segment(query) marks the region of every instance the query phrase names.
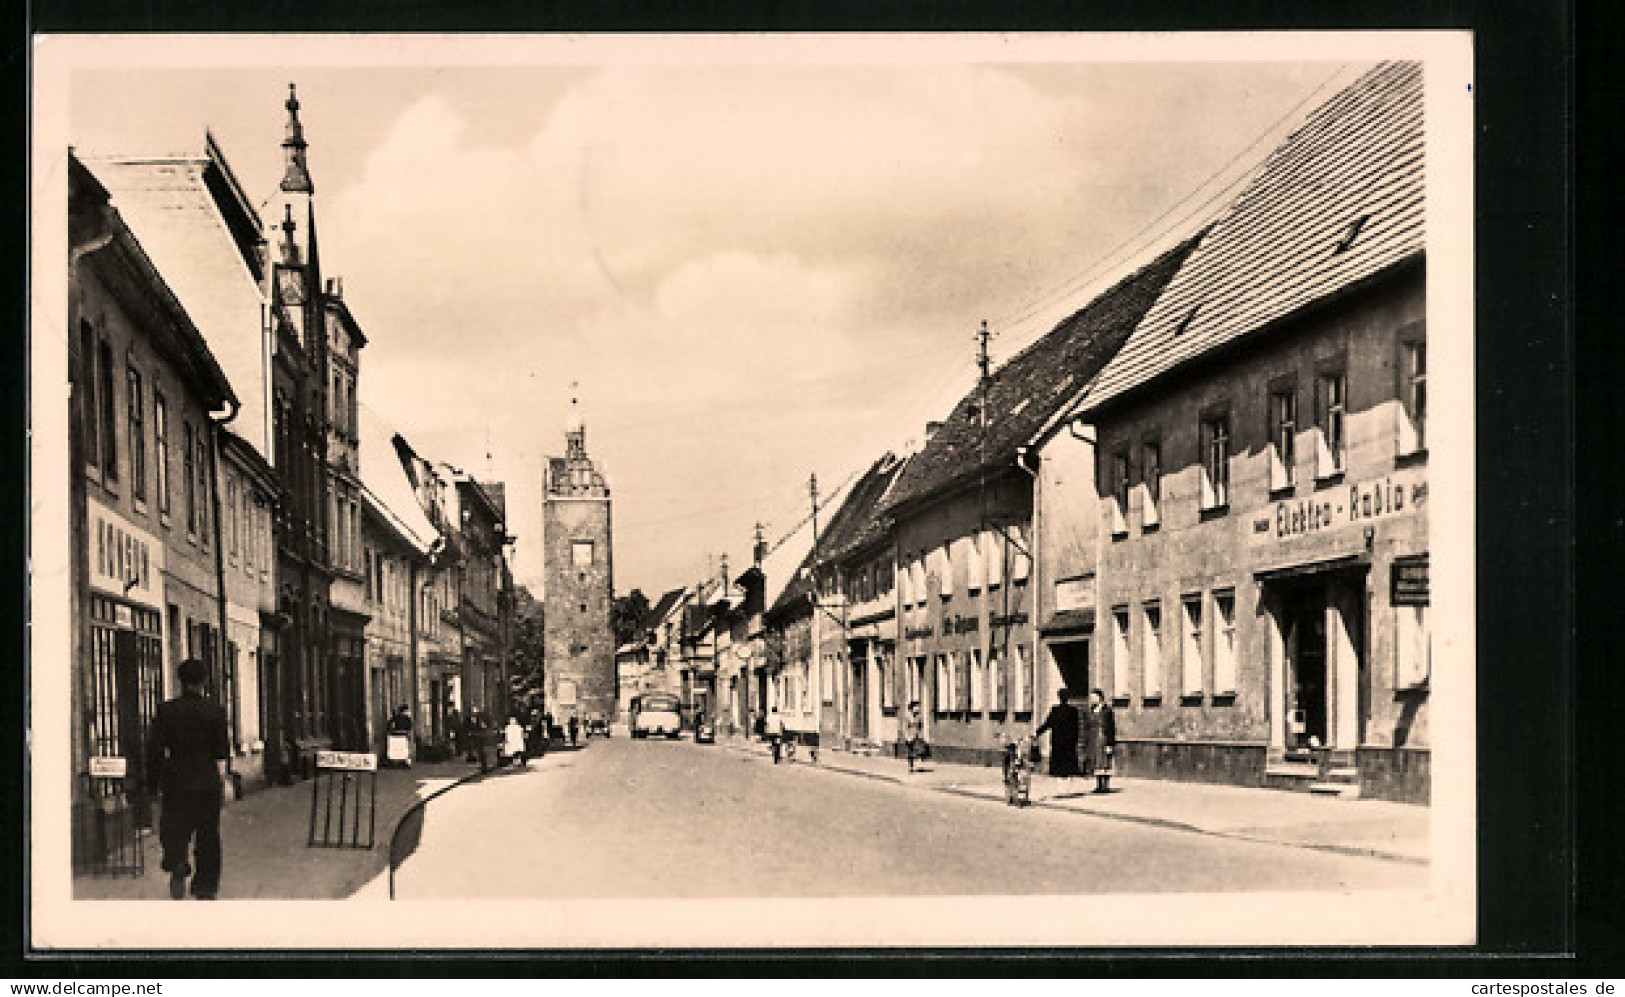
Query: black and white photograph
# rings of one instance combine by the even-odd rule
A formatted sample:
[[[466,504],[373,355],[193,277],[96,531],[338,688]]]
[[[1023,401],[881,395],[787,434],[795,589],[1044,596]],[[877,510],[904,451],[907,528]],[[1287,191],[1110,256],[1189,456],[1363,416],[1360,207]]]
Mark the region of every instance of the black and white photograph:
[[[1465,32],[743,35],[42,35],[33,40],[29,916],[35,946],[90,950],[1077,947],[1473,945],[1476,921],[1472,44]]]

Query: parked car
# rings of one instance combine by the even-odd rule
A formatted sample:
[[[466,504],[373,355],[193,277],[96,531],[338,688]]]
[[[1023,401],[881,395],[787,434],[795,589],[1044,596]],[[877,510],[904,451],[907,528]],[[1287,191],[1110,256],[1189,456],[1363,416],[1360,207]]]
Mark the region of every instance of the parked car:
[[[701,719],[695,724],[695,743],[705,743],[714,744],[716,740],[715,726],[708,720]]]
[[[634,738],[645,738],[651,734],[662,734],[671,739],[676,739],[681,731],[679,700],[674,694],[653,694],[645,696],[634,719],[631,733]]]
[[[610,727],[607,717],[601,712],[592,712],[587,715],[585,726],[585,737],[602,736],[608,738],[610,734]]]

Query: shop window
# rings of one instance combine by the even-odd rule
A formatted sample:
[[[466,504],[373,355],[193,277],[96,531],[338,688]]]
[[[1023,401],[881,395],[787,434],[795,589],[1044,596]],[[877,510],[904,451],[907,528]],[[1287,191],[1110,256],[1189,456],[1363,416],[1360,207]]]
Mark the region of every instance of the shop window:
[[[1333,478],[1343,473],[1346,462],[1346,428],[1347,382],[1345,372],[1340,369],[1330,369],[1321,371],[1317,378],[1316,436],[1317,440],[1316,469],[1317,478],[1324,479]]]
[[[1153,440],[1142,443],[1141,518],[1141,530],[1152,530],[1160,524],[1160,484],[1162,472],[1161,441]]]
[[[952,686],[948,654],[937,654],[935,658],[935,667],[932,700],[932,712],[940,717],[946,715],[951,709]]]
[[[1142,608],[1143,621],[1141,655],[1142,698],[1147,701],[1159,701],[1163,692],[1161,642],[1161,611],[1160,602],[1152,601],[1144,604]]]
[[[1401,340],[1399,362],[1401,403],[1399,417],[1398,454],[1403,457],[1425,452],[1426,448],[1425,420],[1426,416],[1426,344],[1422,338]]]
[[[1214,592],[1214,683],[1213,688],[1215,696],[1233,696],[1237,690],[1235,634],[1235,597],[1233,589]]]
[[[972,713],[980,714],[987,712],[987,673],[985,663],[980,649],[972,649],[969,654],[970,709]]]
[[[926,663],[926,657],[921,655],[909,658],[906,669],[904,694],[905,704],[923,703],[924,691],[924,678]]]
[[[1130,488],[1130,462],[1127,448],[1123,447],[1113,451],[1109,460],[1109,493],[1111,497],[1108,504],[1108,515],[1110,530],[1114,537],[1124,537],[1128,531],[1128,508]]]
[[[1128,606],[1120,606],[1111,610],[1112,635],[1111,685],[1114,699],[1123,699],[1129,696],[1130,651],[1129,634],[1130,619]]]
[[[131,495],[137,502],[144,503],[147,495],[146,455],[145,446],[145,395],[142,374],[132,366],[127,369],[127,391],[128,431],[131,462]]]
[[[1296,387],[1290,383],[1273,388],[1269,397],[1269,423],[1270,491],[1275,492],[1289,489],[1294,485],[1295,441],[1297,426]]]
[[[1397,618],[1397,663],[1396,688],[1404,691],[1427,687],[1431,672],[1431,651],[1427,609],[1426,605],[1400,605],[1395,607]]]
[[[154,479],[158,508],[161,516],[167,516],[171,508],[169,463],[170,457],[169,426],[167,404],[164,395],[155,389],[153,393],[154,409],[154,430],[155,452]]]
[[[1206,512],[1220,510],[1228,505],[1229,468],[1231,451],[1229,418],[1227,414],[1217,414],[1202,420],[1200,436],[1203,457],[1201,487],[1201,509]]]
[[[989,669],[992,679],[992,708],[994,712],[1002,715],[1010,709],[1010,680],[1007,656],[1001,654],[996,649],[989,652]]]
[[[1181,655],[1181,692],[1184,699],[1200,699],[1204,691],[1203,674],[1203,600],[1200,594],[1186,596],[1182,599],[1183,639]]]

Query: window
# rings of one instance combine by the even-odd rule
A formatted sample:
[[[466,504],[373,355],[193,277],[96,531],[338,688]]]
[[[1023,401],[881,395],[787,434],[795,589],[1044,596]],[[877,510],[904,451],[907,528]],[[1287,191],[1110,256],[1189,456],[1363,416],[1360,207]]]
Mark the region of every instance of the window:
[[[1182,695],[1187,698],[1200,698],[1204,690],[1202,650],[1203,638],[1203,597],[1199,594],[1184,596],[1182,603],[1184,631],[1181,661]]]
[[[1025,583],[1029,576],[1031,561],[1023,527],[1018,524],[1013,524],[1010,528],[1013,542],[1011,546],[1015,548],[1012,553],[1011,578],[1013,583]]]
[[[1008,659],[996,650],[990,650],[989,655],[989,669],[991,673],[993,685],[992,696],[992,708],[995,713],[1002,714],[1006,713],[1010,707]]]
[[[876,652],[877,673],[880,681],[881,705],[883,712],[892,713],[897,709],[896,685],[897,680],[894,655],[882,649]]]
[[[184,421],[183,426],[183,471],[185,490],[186,520],[186,528],[189,536],[195,536],[198,527],[196,477],[194,471],[196,434],[190,421]]]
[[[1147,700],[1159,700],[1162,695],[1161,625],[1160,602],[1154,601],[1143,604],[1142,654],[1142,697]]]
[[[932,712],[943,716],[951,710],[952,685],[949,661],[947,654],[937,654],[935,658],[935,669],[932,702]]]
[[[170,457],[169,432],[166,400],[162,394],[154,390],[155,481],[158,507],[161,514],[166,515],[170,512],[170,496],[169,463]]]
[[[196,438],[197,455],[195,463],[197,482],[197,531],[203,545],[207,546],[209,542],[209,535],[212,518],[209,511],[210,492],[209,488],[207,439],[205,433],[199,432]]]
[[[369,603],[379,600],[375,580],[375,565],[373,552],[369,549],[365,553],[365,584],[366,598]]]
[[[915,656],[908,659],[905,678],[905,685],[904,694],[905,704],[911,704],[917,702],[923,702],[924,686],[924,677],[926,661],[925,656]]]
[[[235,477],[228,477],[226,482],[227,492],[225,505],[227,520],[226,527],[229,557],[234,563],[237,553],[238,545],[237,482]]]
[[[1237,690],[1235,646],[1235,599],[1233,590],[1214,592],[1214,671],[1213,690],[1215,695],[1233,695]]]
[[[80,417],[84,440],[84,452],[86,463],[93,468],[99,468],[101,456],[99,429],[98,380],[96,371],[97,341],[93,327],[88,321],[81,321],[79,353],[80,361],[78,387],[80,395]]]
[[[1346,375],[1340,370],[1322,372],[1317,378],[1317,478],[1333,477],[1344,472],[1346,449],[1345,424],[1347,393]]]
[[[1147,441],[1142,446],[1142,529],[1152,529],[1160,524],[1160,483],[1162,467],[1160,441]]]
[[[139,371],[132,366],[127,369],[127,388],[128,430],[131,460],[131,494],[134,499],[144,502],[146,498],[146,474],[144,421],[145,399],[142,377]]]
[[[970,534],[955,541],[962,548],[962,555],[959,559],[965,563],[966,585],[967,592],[974,594],[984,588],[985,580],[986,559],[980,548],[978,535]]]
[[[250,490],[245,483],[241,490],[241,505],[240,514],[244,532],[243,541],[243,561],[246,573],[252,575],[252,570],[256,557],[256,550],[259,541],[257,513]]]
[[[1230,458],[1230,430],[1228,414],[1221,414],[1204,419],[1201,425],[1201,442],[1203,458],[1201,489],[1201,508],[1205,511],[1221,509],[1228,505],[1229,462]]]
[[[954,561],[949,544],[945,543],[935,550],[939,583],[939,594],[944,598],[951,597],[954,591]]]
[[[991,529],[984,532],[983,550],[987,558],[986,582],[989,588],[1001,586],[1004,580],[1005,542],[1003,536],[996,530]]]
[[[970,697],[969,708],[974,713],[983,713],[987,711],[987,670],[981,651],[973,648],[969,653],[970,665]]]
[[[574,540],[571,545],[572,563],[575,568],[587,568],[593,564],[594,550],[593,540]]]
[[[1110,459],[1109,474],[1109,485],[1111,497],[1109,513],[1111,532],[1117,536],[1125,535],[1128,530],[1127,518],[1130,486],[1130,465],[1128,449],[1122,448],[1113,452]]]
[[[1112,658],[1111,679],[1114,699],[1129,696],[1129,672],[1130,668],[1129,651],[1129,610],[1127,606],[1113,608],[1111,615],[1113,628],[1112,637]]]
[[[1423,452],[1426,448],[1425,424],[1426,408],[1426,360],[1425,341],[1419,340],[1402,341],[1400,358],[1401,398],[1399,452],[1402,456]]]
[[[1295,439],[1297,427],[1296,396],[1295,386],[1288,384],[1272,390],[1269,397],[1270,487],[1272,492],[1290,488],[1294,483],[1295,449]]]
[[[114,380],[115,376],[111,347],[104,341],[99,344],[98,357],[99,390],[98,399],[101,421],[100,433],[102,446],[102,473],[105,482],[117,482],[119,477],[117,450]]]
[[[1033,662],[1026,646],[1019,643],[1014,649],[1016,658],[1016,687],[1015,708],[1018,713],[1029,714],[1033,711],[1034,687],[1034,677]]]

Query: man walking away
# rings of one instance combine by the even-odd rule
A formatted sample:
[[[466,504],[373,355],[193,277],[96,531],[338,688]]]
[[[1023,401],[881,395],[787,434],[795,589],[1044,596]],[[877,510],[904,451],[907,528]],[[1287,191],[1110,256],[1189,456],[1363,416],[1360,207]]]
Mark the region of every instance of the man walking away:
[[[162,797],[159,833],[162,850],[161,868],[170,874],[170,897],[176,900],[185,899],[188,877],[192,877],[191,894],[198,900],[216,900],[222,867],[222,851],[218,825],[223,798],[224,768],[220,763],[230,758],[225,709],[204,697],[207,667],[198,659],[188,658],[177,667],[183,694],[158,706],[153,724],[149,749],[149,772]],[[195,868],[190,861],[195,842]]]
[[[784,730],[783,722],[775,705],[770,711],[764,723],[764,733],[770,744],[774,764],[779,764],[781,757],[781,748]]]

